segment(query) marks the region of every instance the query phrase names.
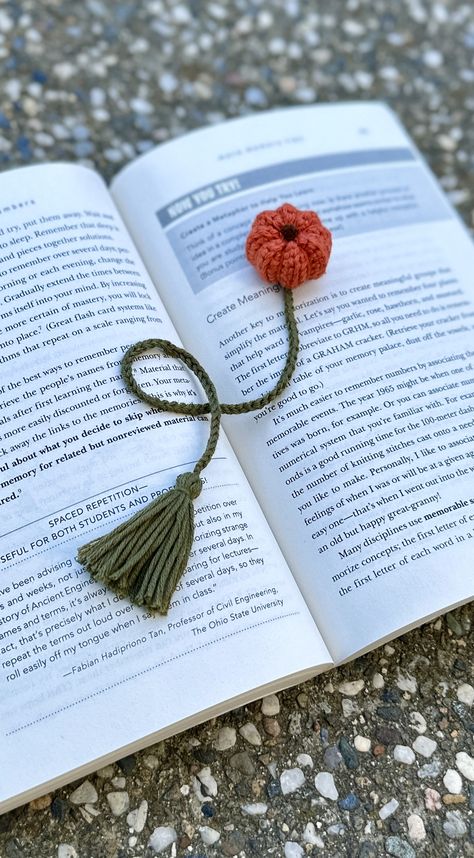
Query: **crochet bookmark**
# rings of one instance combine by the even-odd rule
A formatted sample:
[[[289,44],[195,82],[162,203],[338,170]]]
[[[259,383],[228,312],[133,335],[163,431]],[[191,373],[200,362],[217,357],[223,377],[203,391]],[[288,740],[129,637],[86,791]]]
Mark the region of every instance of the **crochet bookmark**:
[[[128,597],[132,603],[161,614],[166,614],[177,585],[186,568],[194,537],[194,515],[193,502],[202,490],[201,473],[211,460],[217,444],[222,414],[241,414],[262,408],[278,397],[289,384],[296,365],[299,345],[292,290],[307,280],[317,278],[325,273],[332,246],[331,234],[313,211],[301,211],[287,203],[272,211],[265,211],[257,215],[246,241],[246,256],[266,282],[279,284],[283,287],[285,318],[288,335],[288,347],[286,361],[276,385],[261,397],[241,403],[220,403],[214,384],[203,367],[190,353],[166,340],[150,339],[139,342],[128,349],[121,362],[121,375],[127,389],[134,395],[157,410],[196,416],[210,413],[210,433],[206,448],[192,470],[179,475],[174,486],[108,534],[93,540],[78,550],[78,560],[95,580],[105,584],[119,595]],[[141,354],[158,348],[165,355],[182,361],[201,383],[207,397],[206,403],[182,403],[163,399],[145,392],[132,375],[132,364]]]

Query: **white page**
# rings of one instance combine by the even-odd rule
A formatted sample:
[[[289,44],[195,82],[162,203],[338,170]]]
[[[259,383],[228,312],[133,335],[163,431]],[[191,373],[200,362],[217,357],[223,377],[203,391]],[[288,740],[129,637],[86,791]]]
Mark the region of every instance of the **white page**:
[[[159,148],[124,170],[112,188],[178,328],[213,372],[224,401],[252,398],[268,389],[279,375],[286,346],[281,294],[263,284],[244,260],[243,246],[253,215],[289,200],[302,208],[314,208],[334,233],[334,249],[328,272],[320,281],[303,286],[295,295],[301,340],[301,355],[291,390],[262,414],[227,419],[225,426],[276,536],[335,659],[342,660],[473,595],[471,559],[474,436],[471,427],[473,285],[471,275],[474,262],[473,245],[402,129],[385,106],[359,103],[282,111],[236,121],[191,135]]]
[[[79,546],[105,532],[173,484],[178,474],[192,468],[205,446],[209,430],[208,419],[191,420],[153,411],[126,393],[118,372],[119,358],[130,343],[150,336],[177,339],[103,182],[88,169],[60,165],[9,172],[0,178],[0,321],[1,325],[0,478],[0,812],[78,772],[172,730],[231,706],[231,700],[249,699],[270,683],[283,686],[330,663],[330,657],[227,441],[220,442],[214,460],[204,473],[205,487],[196,502],[196,536],[189,564],[167,617],[152,617],[93,582],[74,559]],[[172,360],[146,358],[136,367],[143,385],[182,399],[194,398],[194,386],[181,366]]]

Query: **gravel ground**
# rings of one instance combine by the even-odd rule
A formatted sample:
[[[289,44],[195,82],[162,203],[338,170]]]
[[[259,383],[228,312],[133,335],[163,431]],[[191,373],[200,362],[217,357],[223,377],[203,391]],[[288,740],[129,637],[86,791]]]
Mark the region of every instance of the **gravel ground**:
[[[0,817],[0,855],[4,858],[148,858],[156,854],[194,858],[321,855],[342,858],[474,856],[474,713],[472,610],[466,606],[324,677],[242,709],[103,769],[89,778]],[[258,0],[141,0],[137,2],[37,0],[0,0],[0,164],[3,168],[60,159],[94,165],[107,179],[134,157],[165,140],[205,124],[275,106],[352,99],[384,99],[397,111],[469,227],[474,227],[474,9],[470,3],[420,0],[331,0],[278,0],[266,5]]]

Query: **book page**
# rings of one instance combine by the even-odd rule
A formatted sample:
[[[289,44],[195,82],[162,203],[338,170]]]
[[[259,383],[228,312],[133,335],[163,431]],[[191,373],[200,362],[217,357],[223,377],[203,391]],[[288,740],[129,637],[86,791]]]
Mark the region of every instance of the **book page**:
[[[292,109],[240,120],[182,138],[143,157],[120,175],[112,187],[176,325],[214,375],[224,402],[254,398],[275,384],[283,365],[287,339],[279,287],[263,284],[244,259],[244,242],[255,213],[287,202],[316,210],[333,233],[334,249],[326,276],[299,288],[295,294],[301,346],[295,377],[285,395],[258,414],[226,418],[227,431],[306,600],[337,662],[473,596],[471,541],[474,537],[474,439],[472,418],[474,387],[472,243],[405,133],[384,105],[355,104]],[[195,168],[195,152],[201,152],[198,174]]]
[[[0,812],[105,759],[115,758],[161,734],[231,706],[233,700],[249,699],[273,683],[281,687],[330,663],[330,657],[227,441],[223,439],[210,466],[203,472],[204,489],[195,503],[196,533],[188,567],[166,617],[154,617],[93,582],[75,560],[78,547],[114,527],[173,485],[178,474],[192,469],[207,443],[210,422],[153,410],[125,392],[118,368],[124,349],[139,338],[177,338],[103,182],[92,171],[60,164],[10,172],[0,178],[0,365],[0,526]],[[136,364],[142,386],[185,401],[201,395],[183,366],[173,360],[147,355]]]

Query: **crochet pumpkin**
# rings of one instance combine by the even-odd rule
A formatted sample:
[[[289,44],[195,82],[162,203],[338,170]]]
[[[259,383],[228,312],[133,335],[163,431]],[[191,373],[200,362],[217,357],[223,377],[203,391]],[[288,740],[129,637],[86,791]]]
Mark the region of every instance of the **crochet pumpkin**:
[[[254,221],[246,242],[246,257],[264,280],[269,283],[278,283],[285,288],[292,289],[308,280],[317,278],[325,273],[331,251],[332,243],[331,233],[322,223],[315,212],[299,210],[289,203],[285,203],[274,211],[268,210],[258,214]]]

